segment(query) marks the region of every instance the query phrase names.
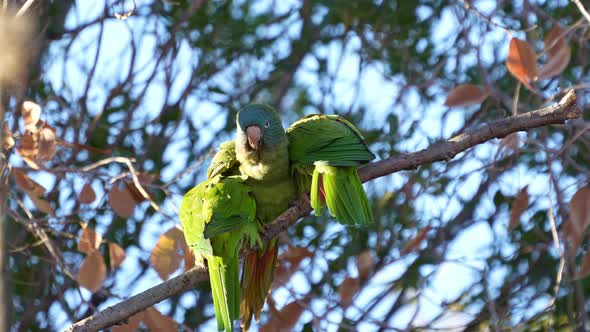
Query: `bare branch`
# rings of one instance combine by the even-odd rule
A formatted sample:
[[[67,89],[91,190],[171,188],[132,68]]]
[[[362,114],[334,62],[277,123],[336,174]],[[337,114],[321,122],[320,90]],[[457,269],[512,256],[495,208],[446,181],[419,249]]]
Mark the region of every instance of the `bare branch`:
[[[576,5],[585,18],[590,22],[590,15],[586,9],[583,5],[580,0],[572,0]]]
[[[395,156],[367,165],[359,170],[359,177],[365,182],[403,170],[414,169],[422,165],[438,161],[450,160],[458,154],[474,146],[496,138],[501,138],[513,133],[554,124],[562,124],[568,120],[581,117],[582,113],[577,109],[575,92],[572,90],[564,96],[560,102],[545,108],[496,121],[456,136],[446,141],[440,142],[420,151]],[[208,280],[208,275],[206,269],[192,269],[184,273],[82,320],[70,326],[66,332],[96,331],[116,324],[136,313],[172,296],[195,287],[200,283]],[[294,224],[301,218],[309,214],[312,210],[307,199],[302,198],[297,201],[270,224],[266,228],[265,239],[271,239]]]

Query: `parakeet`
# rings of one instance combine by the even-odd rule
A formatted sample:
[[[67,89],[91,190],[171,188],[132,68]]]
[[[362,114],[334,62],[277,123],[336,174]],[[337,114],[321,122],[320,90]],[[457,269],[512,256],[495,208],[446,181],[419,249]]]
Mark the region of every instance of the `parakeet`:
[[[276,238],[264,244],[258,244],[261,240],[253,234],[254,230],[278,217],[300,193],[310,193],[310,199],[317,215],[322,214],[326,206],[335,218],[344,224],[366,224],[372,221],[373,217],[366,195],[357,174],[357,167],[373,159],[374,155],[369,151],[360,132],[349,122],[338,116],[313,115],[296,122],[285,131],[277,112],[270,105],[252,104],[243,108],[236,116],[237,131],[235,140],[222,143],[208,170],[208,180],[193,189],[185,196],[181,209],[181,218],[187,240],[192,249],[208,261],[215,308],[219,328],[227,330],[237,315],[236,299],[241,295],[239,311],[243,328],[247,331],[254,316],[258,321],[272,282],[279,242]],[[251,246],[255,244],[258,250],[249,253],[244,259],[240,290],[235,287],[238,254],[240,245],[246,242]]]
[[[233,332],[233,323],[239,316],[240,293],[239,252],[242,245],[255,246],[263,246],[260,236],[261,226],[256,217],[256,204],[248,186],[244,184],[244,178],[239,176],[230,176],[222,178],[218,175],[210,178],[192,189],[184,196],[180,209],[180,218],[186,241],[194,254],[198,264],[203,264],[203,259],[207,260],[215,312],[219,331]]]

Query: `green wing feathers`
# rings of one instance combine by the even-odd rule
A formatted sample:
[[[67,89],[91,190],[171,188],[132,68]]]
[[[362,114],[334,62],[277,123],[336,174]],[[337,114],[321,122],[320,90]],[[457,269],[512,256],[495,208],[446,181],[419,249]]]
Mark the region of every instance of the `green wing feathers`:
[[[365,192],[357,172],[359,166],[374,159],[374,155],[368,148],[362,135],[352,123],[337,115],[310,115],[294,123],[287,131],[290,142],[290,147],[289,151],[292,162],[292,170],[299,192],[310,192],[310,201],[316,215],[323,215],[326,205],[331,213],[339,222],[346,224],[367,224],[372,222],[374,218]]]
[[[218,175],[226,174],[229,175],[237,174],[237,168],[239,163],[236,157],[235,150],[235,141],[228,141],[221,144],[217,152],[213,158],[209,167],[207,171],[207,177],[212,178]]]
[[[244,177],[232,176],[222,178],[218,175],[205,181],[189,191],[185,196],[180,206],[180,218],[187,243],[195,255],[197,262],[207,261],[214,304],[219,331],[233,331],[233,323],[239,316],[240,295],[239,252],[242,245],[255,246],[262,246],[262,240],[260,236],[261,226],[256,217],[256,203],[250,193],[250,188],[244,184]]]

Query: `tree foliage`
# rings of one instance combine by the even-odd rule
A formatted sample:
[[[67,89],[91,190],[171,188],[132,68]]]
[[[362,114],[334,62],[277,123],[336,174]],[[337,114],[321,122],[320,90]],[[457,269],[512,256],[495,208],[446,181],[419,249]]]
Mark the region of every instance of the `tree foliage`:
[[[265,102],[277,107],[286,125],[309,113],[340,113],[361,128],[373,151],[382,159],[404,152],[410,152],[492,121],[537,109],[557,101],[570,88],[577,90],[578,107],[586,112],[590,46],[584,8],[568,1],[313,1],[74,1],[35,1],[16,26],[7,15],[0,17],[0,44],[16,46],[0,56],[0,86],[4,113],[0,167],[0,201],[5,207],[7,291],[10,323],[18,331],[59,330],[195,264],[178,229],[177,207],[184,193],[203,179],[211,154],[221,142],[233,138],[236,112],[248,102]],[[586,292],[590,267],[585,231],[590,221],[588,187],[590,138],[586,121],[579,119],[493,140],[460,154],[447,162],[422,165],[415,170],[397,173],[366,183],[377,222],[367,228],[345,228],[328,217],[307,217],[280,235],[282,244],[275,284],[258,329],[332,330],[483,329],[563,330],[588,328]],[[140,324],[154,331],[185,328],[207,330],[214,324],[209,287],[204,283],[195,290],[173,297],[128,319],[129,324]],[[16,58],[24,70],[7,71]],[[14,0],[10,5],[17,9],[30,1]]]

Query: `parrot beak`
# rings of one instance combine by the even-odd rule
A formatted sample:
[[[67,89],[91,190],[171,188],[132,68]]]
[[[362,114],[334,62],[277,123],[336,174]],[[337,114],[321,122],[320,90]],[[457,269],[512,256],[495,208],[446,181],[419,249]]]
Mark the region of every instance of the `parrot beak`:
[[[250,146],[253,150],[257,150],[262,138],[262,132],[260,127],[256,125],[252,125],[248,127],[247,126],[246,132],[248,140],[248,142]]]

